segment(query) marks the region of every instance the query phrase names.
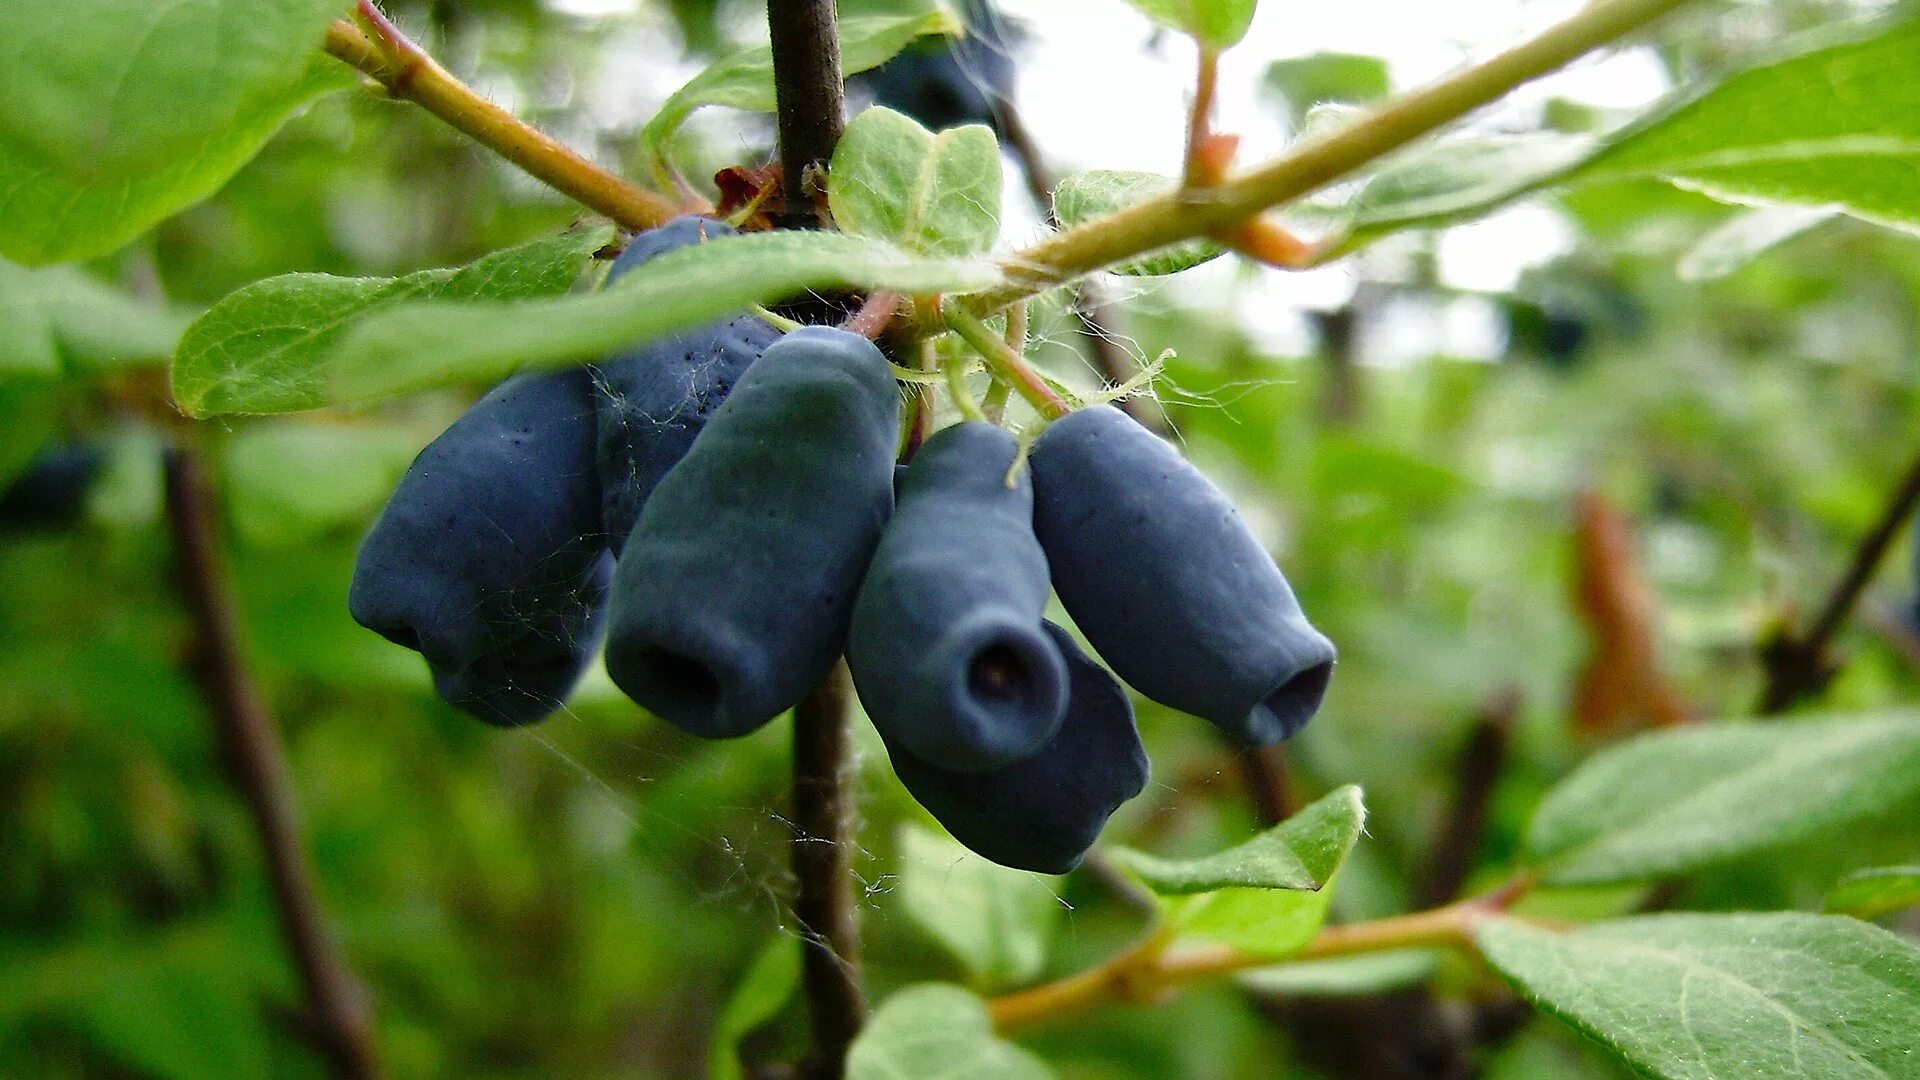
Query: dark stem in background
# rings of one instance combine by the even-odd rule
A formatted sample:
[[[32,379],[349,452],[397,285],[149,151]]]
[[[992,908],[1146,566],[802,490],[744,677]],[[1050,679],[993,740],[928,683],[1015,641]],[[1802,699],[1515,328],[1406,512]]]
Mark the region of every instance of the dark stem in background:
[[[1827,655],[1828,646],[1851,615],[1859,599],[1891,545],[1920,506],[1920,457],[1915,457],[1873,529],[1863,537],[1848,568],[1805,635],[1796,637],[1784,628],[1762,647],[1762,660],[1767,680],[1757,708],[1762,715],[1781,712],[1803,699],[1822,692],[1837,671]]]
[[[1317,999],[1255,996],[1261,1012],[1288,1030],[1304,1060],[1333,1076],[1367,1077],[1371,1080],[1468,1080],[1479,1073],[1484,1055],[1510,1038],[1531,1014],[1527,1005],[1508,993],[1468,1006],[1456,1007],[1438,998],[1429,986],[1423,985],[1364,997]],[[1415,910],[1441,906],[1459,896],[1482,844],[1489,804],[1506,758],[1522,701],[1518,691],[1507,689],[1490,696],[1478,709],[1456,764],[1456,786],[1429,851],[1427,863],[1412,885]]]
[[[1234,757],[1261,829],[1270,828],[1286,820],[1296,808],[1285,764],[1284,751],[1276,747],[1245,747],[1234,745]]]
[[[825,169],[844,127],[844,98],[834,0],[768,0],[768,14],[777,101],[778,144],[782,163],[786,227],[810,227],[818,224],[810,176]]]
[[[802,1071],[811,1080],[840,1080],[848,1049],[866,1019],[866,1006],[860,983],[860,944],[853,881],[853,799],[849,782],[853,690],[843,661],[793,712],[793,868],[797,884],[792,908],[803,940],[802,985],[812,1028],[813,1049]],[[813,227],[820,224],[807,180],[825,167],[844,128],[843,91],[834,0],[769,0],[768,9],[786,209],[784,227]]]
[[[1096,282],[1085,278],[1072,287],[1072,313],[1080,323],[1082,335],[1103,378],[1117,386],[1138,374],[1139,366],[1122,346]],[[1032,201],[1046,219],[1052,222],[1052,193],[1057,180],[1012,100],[1001,97],[994,102],[995,116],[1002,136],[1019,163]],[[1159,403],[1148,395],[1137,394],[1119,403],[1134,419],[1158,435],[1170,433],[1169,421]]]
[[[844,663],[840,664],[794,711],[793,866],[798,883],[793,908],[803,940],[803,984],[813,1032],[814,1052],[806,1073],[817,1080],[837,1080],[843,1073],[846,1052],[865,1020],[866,1006],[859,979],[860,944],[853,884],[853,860],[850,734],[853,698],[851,681]]]
[[[1360,390],[1357,359],[1358,329],[1362,307],[1361,290],[1366,288],[1364,281],[1356,289],[1355,295],[1345,306],[1329,311],[1311,313],[1319,335],[1326,380],[1321,397],[1321,417],[1331,426],[1346,426],[1358,415]]]
[[[358,1080],[379,1077],[380,1069],[363,991],[343,963],[328,932],[300,836],[292,785],[278,731],[242,659],[236,605],[220,544],[219,505],[211,477],[197,449],[180,447],[168,451],[165,467],[165,502],[178,583],[194,633],[187,665],[210,711],[224,764],[244,800],[262,848],[281,931],[299,976],[310,1024],[336,1076]]]
[[[1483,842],[1490,804],[1508,756],[1523,698],[1517,689],[1507,688],[1493,694],[1477,708],[1468,737],[1457,757],[1453,772],[1456,780],[1454,793],[1441,818],[1439,831],[1429,847],[1426,866],[1414,889],[1413,906],[1417,909],[1442,906],[1460,895],[1470,875]]]

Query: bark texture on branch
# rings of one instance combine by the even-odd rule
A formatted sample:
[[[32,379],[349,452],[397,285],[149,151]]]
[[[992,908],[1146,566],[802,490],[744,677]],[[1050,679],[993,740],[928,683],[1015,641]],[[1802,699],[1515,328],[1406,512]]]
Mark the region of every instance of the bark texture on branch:
[[[813,1048],[800,1071],[810,1080],[840,1080],[850,1045],[866,1020],[866,1004],[860,982],[860,944],[852,865],[854,852],[850,736],[854,689],[844,661],[794,710],[792,811],[794,831],[792,865],[796,881],[793,911],[803,940],[802,987],[812,1028]],[[768,15],[776,91],[778,132],[785,198],[782,227],[801,228],[820,225],[810,182],[828,162],[845,126],[835,0],[769,0]]]
[[[850,740],[853,692],[847,668],[843,663],[794,711],[793,866],[798,885],[792,908],[803,939],[803,985],[814,1036],[814,1058],[807,1072],[814,1078],[839,1078],[847,1051],[866,1019],[866,1006],[859,975],[860,943],[852,864],[854,854]]]
[[[844,91],[840,63],[835,0],[768,0],[768,15],[776,89],[778,144],[783,170],[785,201],[784,224],[788,227],[809,227],[817,224],[811,179],[825,168],[844,129]]]

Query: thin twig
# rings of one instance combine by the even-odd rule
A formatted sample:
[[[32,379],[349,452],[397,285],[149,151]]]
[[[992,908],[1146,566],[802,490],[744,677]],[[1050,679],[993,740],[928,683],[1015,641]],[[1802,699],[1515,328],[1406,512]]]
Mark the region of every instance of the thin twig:
[[[853,886],[853,805],[849,781],[852,687],[845,663],[837,663],[833,672],[794,711],[793,750],[793,869],[798,882],[792,908],[803,939],[803,985],[815,1042],[808,1072],[812,1080],[839,1080],[847,1051],[865,1021],[866,1005],[859,978],[860,942]]]
[[[1783,632],[1765,646],[1763,656],[1767,679],[1758,707],[1762,715],[1782,712],[1800,700],[1821,692],[1836,672],[1826,652],[1835,636],[1850,618],[1860,598],[1892,544],[1920,506],[1920,457],[1916,457],[1891,495],[1876,525],[1862,538],[1847,571],[1838,582],[1806,634],[1796,637]]]
[[[246,806],[263,852],[280,929],[300,980],[309,1022],[335,1075],[350,1080],[368,1080],[381,1074],[364,993],[350,973],[330,936],[301,839],[292,785],[278,731],[242,659],[236,605],[219,541],[219,504],[208,471],[197,450],[183,446],[168,452],[165,463],[165,502],[178,584],[194,631],[189,670],[209,708],[224,763]]]
[[[1190,239],[1207,236],[1317,190],[1360,167],[1494,101],[1515,88],[1641,28],[1689,0],[1600,0],[1527,42],[1386,105],[1342,129],[1303,141],[1270,163],[1222,183],[1201,200],[1184,191],[1145,201],[1116,213],[1054,235],[1003,260],[1009,284],[969,299],[969,309],[983,314],[1132,257]]]
[[[1218,83],[1219,50],[1203,42],[1198,42],[1195,90],[1189,113],[1183,183],[1189,189],[1211,187],[1218,179],[1223,164],[1213,153],[1212,118]]]
[[[844,128],[844,91],[840,63],[835,0],[768,0],[768,14],[777,103],[778,142],[784,175],[785,223],[788,227],[807,227],[817,223],[814,197],[819,188],[816,178],[826,166]]]
[[[324,50],[379,83],[391,97],[413,102],[568,197],[630,230],[648,229],[679,214],[675,203],[605,170],[487,100],[444,69],[367,2],[362,4],[360,16],[383,28],[379,44],[347,20],[335,20],[327,29]]]

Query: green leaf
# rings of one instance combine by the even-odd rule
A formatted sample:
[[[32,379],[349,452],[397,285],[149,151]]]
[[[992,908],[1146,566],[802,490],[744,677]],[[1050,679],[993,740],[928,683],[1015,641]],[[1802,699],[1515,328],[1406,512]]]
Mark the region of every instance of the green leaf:
[[[419,449],[419,441],[407,430],[387,427],[287,422],[252,426],[237,433],[227,444],[224,461],[230,511],[236,531],[251,543],[265,547],[302,541],[333,528],[361,527],[384,502]]]
[[[1737,271],[1764,253],[1837,215],[1838,211],[1827,207],[1760,206],[1737,213],[1698,241],[1681,258],[1676,267],[1679,277],[1692,281],[1710,281],[1725,277]]]
[[[709,1043],[708,1080],[741,1080],[745,1075],[739,1060],[737,1048],[742,1039],[777,1015],[798,988],[801,976],[802,952],[800,938],[783,935],[772,941],[755,957],[716,1020]]]
[[[1332,959],[1281,964],[1242,972],[1235,981],[1257,992],[1293,997],[1314,998],[1366,996],[1400,989],[1423,982],[1431,976],[1439,965],[1441,953],[1428,949],[1399,949]]]
[[[60,409],[62,383],[45,377],[0,375],[0,416],[5,418],[4,437],[0,437],[0,489],[10,484],[59,433],[62,424]]]
[[[1144,201],[1172,193],[1178,186],[1178,180],[1155,173],[1117,170],[1089,170],[1068,176],[1058,184],[1053,194],[1054,216],[1063,227],[1071,228],[1108,215]],[[1107,268],[1107,272],[1130,276],[1161,276],[1188,269],[1222,255],[1225,249],[1209,240],[1188,240]]]
[[[1305,807],[1284,822],[1235,847],[1196,859],[1163,859],[1129,849],[1114,849],[1112,859],[1160,896],[1181,896],[1232,888],[1317,891],[1325,886],[1352,848],[1366,818],[1359,787],[1347,785]]]
[[[266,990],[258,960],[235,956],[237,939],[229,930],[200,921],[146,936],[88,938],[33,957],[7,956],[8,985],[0,995],[0,1012],[50,1015],[67,1020],[114,1060],[159,1080],[192,1080],[212,1076],[243,1078],[273,1076],[271,1043],[259,1001]]]
[[[1637,881],[1686,871],[1829,832],[1884,814],[1920,790],[1920,714],[1900,714],[1685,728],[1643,736],[1597,753],[1549,793],[1537,811],[1526,834],[1526,856],[1555,884],[1592,884]]]
[[[217,190],[296,109],[323,92],[352,85],[345,66],[314,55],[328,21],[350,6],[342,0],[206,0],[194,3],[141,3],[124,0],[63,0],[57,3],[0,4],[0,86],[6,86],[7,106],[0,119],[0,255],[29,264],[78,259],[114,250],[161,219]]]
[[[1604,136],[1545,132],[1451,140],[1398,157],[1369,180],[1346,210],[1352,219],[1344,246],[1349,249],[1393,231],[1466,221],[1545,187],[1656,178],[1730,202],[1821,207],[1904,229],[1920,228],[1920,189],[1911,180],[1920,158],[1920,84],[1909,76],[1920,64],[1920,22],[1904,22],[1823,44],[1809,51],[1747,69]]]
[[[1504,918],[1483,923],[1476,940],[1488,961],[1533,1003],[1594,1039],[1635,1069],[1663,1080],[1807,1080],[1883,1080],[1914,1075],[1915,1032],[1920,1032],[1920,950],[1878,927],[1841,917],[1777,913],[1753,915],[1666,915],[1607,922],[1569,933],[1553,932]]]
[[[1354,105],[1370,103],[1386,97],[1390,90],[1388,66],[1382,57],[1336,52],[1322,52],[1307,56],[1274,61],[1265,73],[1265,83],[1285,99],[1295,130],[1303,127],[1307,115],[1315,106],[1327,103]]]
[[[611,227],[597,225],[491,253],[462,268],[425,270],[397,278],[343,278],[320,274],[291,274],[260,281],[229,294],[191,325],[180,342],[172,373],[174,398],[189,415],[285,412],[328,404],[327,382],[335,348],[347,333],[377,313],[414,299],[463,300],[548,296],[569,291],[593,253],[613,236]]]
[[[640,132],[644,146],[661,148],[693,111],[709,104],[771,114],[776,108],[771,46],[754,45],[717,60],[672,94]],[[934,11],[912,16],[857,16],[839,21],[841,65],[844,76],[878,67],[921,36],[961,34],[963,27],[950,12]]]
[[[1868,220],[1909,229],[1920,228],[1920,188],[1912,180],[1920,158],[1920,83],[1912,75],[1920,66],[1920,20],[1886,26],[1733,75],[1699,97],[1612,137],[1607,147],[1570,178],[1577,181],[1656,177],[1729,201],[1831,206]]]
[[[1864,869],[1846,875],[1828,891],[1824,906],[1828,912],[1848,915],[1862,919],[1872,919],[1920,904],[1920,866],[1909,865]]]
[[[968,256],[988,252],[998,235],[1002,186],[999,148],[990,128],[976,124],[950,128],[935,135],[910,118],[893,110],[877,107],[862,112],[848,126],[832,157],[828,180],[829,202],[836,224],[846,232],[889,241],[908,251],[931,256]]]
[[[1239,42],[1246,35],[1257,5],[1257,0],[1126,0],[1130,4],[1160,25],[1188,34],[1216,49],[1225,49]]]
[[[1305,945],[1325,921],[1334,875],[1359,837],[1365,817],[1359,788],[1347,785],[1302,809],[1287,821],[1234,848],[1196,859],[1164,860],[1126,849],[1116,849],[1113,859],[1162,899],[1169,925],[1183,933],[1234,946],[1246,951],[1283,957]]]
[[[1385,234],[1412,228],[1432,228],[1470,220],[1499,205],[1553,182],[1593,153],[1599,141],[1588,135],[1541,132],[1522,135],[1494,135],[1444,141],[1394,158],[1365,182],[1356,196],[1341,209],[1346,217],[1344,247],[1355,247]]]
[[[984,1001],[956,986],[926,983],[901,990],[886,1000],[853,1044],[847,1059],[847,1080],[927,1080],[945,1078],[972,1080],[1050,1080],[1055,1075],[1042,1061],[1022,1049],[995,1036]]]
[[[1051,941],[1065,906],[1040,877],[1000,866],[975,855],[957,843],[917,825],[903,825],[896,834],[901,863],[896,895],[909,918],[942,946],[975,977],[990,985],[1021,983],[1039,976]]]
[[[0,373],[54,375],[115,367],[124,363],[164,360],[192,317],[189,313],[140,300],[74,267],[27,268],[0,260]]]
[[[919,258],[874,240],[830,232],[794,231],[726,236],[656,257],[601,292],[510,303],[466,303],[438,300],[409,302],[371,317],[343,339],[327,364],[336,373],[331,387],[333,400],[360,401],[458,380],[496,379],[523,367],[560,366],[591,361],[638,342],[736,314],[753,304],[773,303],[807,290],[894,288],[906,294],[967,293],[991,287],[1001,279],[997,270],[984,262]]]

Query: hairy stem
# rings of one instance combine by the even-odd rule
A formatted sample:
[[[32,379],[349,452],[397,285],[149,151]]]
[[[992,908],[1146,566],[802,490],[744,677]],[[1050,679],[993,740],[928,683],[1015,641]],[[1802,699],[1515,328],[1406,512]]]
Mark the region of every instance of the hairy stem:
[[[200,452],[184,446],[168,452],[165,465],[165,502],[177,580],[194,631],[189,670],[210,711],[224,763],[246,806],[264,856],[280,930],[301,984],[307,1016],[336,1077],[364,1080],[382,1075],[364,995],[340,956],[329,933],[300,835],[293,788],[279,734],[241,655],[237,610],[219,539],[220,504]]]
[[[814,176],[826,167],[844,127],[844,91],[840,63],[835,0],[769,0],[768,15],[776,89],[778,134],[788,228],[816,224]]]
[[[991,311],[1128,258],[1192,238],[1208,236],[1319,189],[1357,169],[1501,97],[1515,87],[1539,77],[1640,28],[1688,2],[1684,0],[1599,0],[1565,21],[1517,47],[1388,104],[1345,128],[1305,141],[1273,161],[1204,192],[1174,192],[1055,235],[1004,260],[1009,284],[968,299],[974,312]]]
[[[948,304],[942,310],[948,325],[981,355],[995,380],[1008,385],[1044,416],[1053,419],[1066,415],[1072,408],[1001,336],[996,334],[978,318],[957,304]]]
[[[679,213],[673,202],[608,172],[484,98],[453,76],[397,29],[369,3],[363,3],[359,14],[381,30],[378,44],[350,22],[336,19],[328,28],[324,50],[379,83],[393,98],[411,101],[561,193],[630,230],[650,229]]]
[[[809,1072],[817,1080],[835,1080],[842,1075],[846,1052],[865,1021],[866,1007],[859,976],[860,942],[853,884],[853,807],[848,775],[851,769],[849,746],[853,693],[845,663],[837,663],[833,672],[794,711],[793,841],[792,864],[798,884],[792,907],[803,939],[803,986],[815,1043]]]

